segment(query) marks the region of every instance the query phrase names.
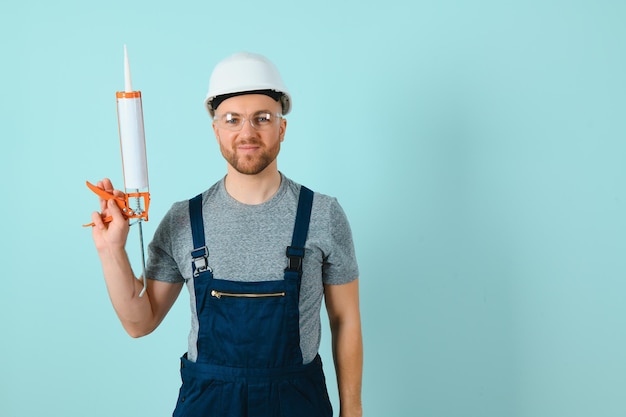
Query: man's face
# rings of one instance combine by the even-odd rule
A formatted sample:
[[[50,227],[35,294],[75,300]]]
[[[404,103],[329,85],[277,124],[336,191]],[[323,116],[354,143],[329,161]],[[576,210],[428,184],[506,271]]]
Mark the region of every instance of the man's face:
[[[276,166],[276,158],[280,149],[280,145],[284,138],[286,127],[286,120],[277,116],[281,111],[280,103],[265,95],[256,94],[232,97],[222,102],[216,110],[216,116],[220,118],[226,115],[245,120],[240,130],[233,131],[225,127],[217,121],[213,121],[213,128],[223,156],[231,167],[242,174],[253,175],[261,173],[270,165]],[[257,115],[266,113],[271,115],[272,119],[268,125],[256,128],[250,123],[250,119]]]

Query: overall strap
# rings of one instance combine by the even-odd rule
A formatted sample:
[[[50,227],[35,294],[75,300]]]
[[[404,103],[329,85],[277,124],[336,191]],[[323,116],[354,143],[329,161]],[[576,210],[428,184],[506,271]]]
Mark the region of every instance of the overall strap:
[[[289,334],[288,339],[290,344],[287,349],[291,358],[297,363],[302,364],[302,354],[300,346],[300,333],[299,310],[300,291],[303,268],[303,260],[305,253],[305,244],[308,233],[314,193],[308,188],[301,186],[294,228],[291,245],[287,247],[286,252],[288,259],[288,265],[285,269],[284,274],[284,280],[294,286],[295,292],[294,297],[290,298],[291,302],[287,304],[285,312],[287,323],[287,327]]]
[[[308,233],[311,213],[314,193],[305,186],[301,186],[297,211],[291,246],[287,246],[286,255],[289,260],[289,264],[284,272],[295,272],[301,275],[302,269],[302,263],[305,251],[305,244]]]
[[[194,249],[191,251],[193,276],[196,277],[202,272],[206,271],[208,268],[208,260],[209,252],[205,242],[204,225],[202,213],[202,194],[198,194],[197,196],[189,200],[189,211]]]

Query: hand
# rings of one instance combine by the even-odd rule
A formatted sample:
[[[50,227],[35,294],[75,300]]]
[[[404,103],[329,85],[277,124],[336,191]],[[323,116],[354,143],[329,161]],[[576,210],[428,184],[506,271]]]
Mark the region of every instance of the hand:
[[[101,213],[96,212],[92,213],[92,219],[94,226],[92,229],[92,234],[96,247],[98,251],[124,248],[127,239],[129,228],[129,223],[113,199],[107,200],[100,198]],[[97,187],[112,194],[117,197],[124,197],[124,192],[114,189],[110,179],[106,178],[97,183]],[[106,216],[111,216],[112,220],[106,224],[103,220]]]

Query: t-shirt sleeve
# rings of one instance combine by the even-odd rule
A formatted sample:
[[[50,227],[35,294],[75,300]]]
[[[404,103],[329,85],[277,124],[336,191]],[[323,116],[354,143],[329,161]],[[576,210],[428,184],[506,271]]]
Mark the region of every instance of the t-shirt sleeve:
[[[330,242],[323,261],[322,274],[324,284],[329,284],[333,285],[349,283],[357,278],[359,274],[352,234],[350,226],[346,215],[337,200],[333,198],[329,208],[329,229]]]
[[[173,283],[179,283],[185,281],[181,274],[174,256],[172,241],[173,241],[172,227],[174,222],[174,206],[166,214],[160,223],[155,232],[153,239],[148,247],[148,258],[146,270],[146,274],[149,279]]]

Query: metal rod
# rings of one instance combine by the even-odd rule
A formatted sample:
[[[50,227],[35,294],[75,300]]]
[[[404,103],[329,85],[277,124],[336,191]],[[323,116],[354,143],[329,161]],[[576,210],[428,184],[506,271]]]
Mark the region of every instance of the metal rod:
[[[142,275],[143,279],[143,288],[140,293],[139,298],[143,296],[147,288],[146,266],[145,262],[144,247],[143,239],[142,224],[142,219],[139,219],[138,224],[139,230],[139,234],[141,250],[142,271],[143,271]]]
[[[138,297],[142,297],[146,291],[147,287],[146,266],[145,260],[143,235],[142,224],[143,219],[139,217],[138,222],[139,235],[140,245],[140,250],[142,266],[143,289],[142,289]],[[137,204],[137,212],[142,213],[143,211],[141,204],[141,198],[137,196],[136,200]],[[139,193],[139,191],[137,188],[136,192]]]

